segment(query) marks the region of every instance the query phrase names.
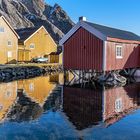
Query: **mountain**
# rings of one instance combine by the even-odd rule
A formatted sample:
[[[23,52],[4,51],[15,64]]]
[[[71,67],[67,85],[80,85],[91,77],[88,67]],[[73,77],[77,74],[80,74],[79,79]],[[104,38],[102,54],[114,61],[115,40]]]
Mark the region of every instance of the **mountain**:
[[[52,6],[48,4],[43,0],[0,0],[0,14],[4,16],[6,16],[5,17],[15,29],[30,27],[39,26],[44,25],[53,38],[58,44],[59,39],[65,34],[73,27],[74,23],[63,9],[57,4],[56,4],[53,6]]]

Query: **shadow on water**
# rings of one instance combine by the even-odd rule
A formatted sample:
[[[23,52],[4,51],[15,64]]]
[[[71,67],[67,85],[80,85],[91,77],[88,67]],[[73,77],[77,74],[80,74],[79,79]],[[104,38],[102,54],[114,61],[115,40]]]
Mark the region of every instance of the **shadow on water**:
[[[57,74],[44,77],[39,77],[31,79],[22,80],[16,81],[9,83],[4,83],[0,84],[0,118],[1,122],[0,131],[0,140],[4,134],[6,140],[10,139],[14,139],[18,136],[20,138],[28,139],[28,133],[30,132],[29,138],[35,137],[35,139],[51,139],[53,136],[53,139],[67,139],[65,138],[73,139],[77,138],[78,139],[104,139],[102,133],[100,133],[101,130],[108,134],[106,137],[115,136],[111,131],[117,131],[121,137],[121,130],[117,128],[123,128],[124,124],[127,123],[127,127],[125,131],[129,131],[129,127],[134,127],[131,121],[132,119],[126,121],[125,118],[129,117],[129,115],[133,115],[136,110],[139,110],[140,104],[140,83],[130,84],[123,87],[117,87],[108,89],[102,88],[94,90],[91,88],[81,88],[76,85],[64,85],[63,74]],[[125,139],[129,139],[129,135],[125,135]],[[133,135],[133,131],[129,134]],[[21,130],[26,129],[26,132]],[[120,139],[119,136],[116,138]],[[140,128],[140,126],[136,127]]]

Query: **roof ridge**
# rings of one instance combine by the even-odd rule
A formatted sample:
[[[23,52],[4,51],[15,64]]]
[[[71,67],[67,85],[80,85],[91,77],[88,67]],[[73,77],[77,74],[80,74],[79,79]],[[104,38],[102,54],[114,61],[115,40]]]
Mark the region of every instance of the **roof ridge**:
[[[132,31],[125,30],[114,27],[111,27],[109,26],[96,23],[85,21],[83,22],[85,22],[97,25],[104,27],[106,27],[112,29],[123,31],[135,34],[136,36],[137,34]]]
[[[84,22],[90,26],[96,29],[102,33],[103,34],[109,37],[117,38],[121,39],[130,40],[140,41],[140,36],[135,33],[131,31],[124,30],[116,28],[103,25],[99,24],[86,21],[82,21]]]

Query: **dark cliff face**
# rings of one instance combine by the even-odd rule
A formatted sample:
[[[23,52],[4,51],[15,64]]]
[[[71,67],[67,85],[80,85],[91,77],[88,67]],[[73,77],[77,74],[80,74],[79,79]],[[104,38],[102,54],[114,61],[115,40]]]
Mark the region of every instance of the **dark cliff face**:
[[[17,29],[21,28],[37,26],[41,26],[43,24],[54,39],[58,44],[59,39],[72,28],[74,24],[65,11],[57,4],[56,4],[53,6],[51,6],[45,3],[44,0],[0,0],[0,14],[4,16],[10,23],[13,27]]]
[[[62,29],[60,30],[64,33],[67,33],[73,26],[74,24],[70,18],[64,10],[57,4],[56,4],[52,7],[46,4],[45,6],[45,10],[44,13],[48,20],[60,29]]]

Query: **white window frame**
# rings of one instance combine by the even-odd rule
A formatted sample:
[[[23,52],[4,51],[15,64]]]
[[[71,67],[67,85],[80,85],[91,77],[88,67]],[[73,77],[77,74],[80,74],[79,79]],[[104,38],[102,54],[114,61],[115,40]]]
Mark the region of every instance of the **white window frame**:
[[[30,93],[31,92],[35,91],[34,90],[34,83],[30,83],[29,86]]]
[[[116,99],[115,102],[115,112],[121,112],[123,108],[122,98],[118,98],[120,99]]]
[[[3,108],[3,105],[1,103],[0,106],[0,112]]]
[[[4,27],[0,26],[0,33],[4,33],[5,31]]]
[[[7,57],[10,58],[12,58],[12,51],[8,51],[7,53]]]
[[[34,43],[31,43],[29,47],[31,49],[35,49],[35,45]],[[34,46],[34,47],[30,47],[33,46]]]
[[[121,45],[116,45],[116,58],[118,59],[122,59],[123,57],[123,46]],[[119,52],[120,54],[119,56],[118,54],[118,48],[119,48],[121,52]]]
[[[12,41],[10,40],[8,40],[7,44],[10,48],[12,45]],[[10,41],[11,44],[9,44]]]

